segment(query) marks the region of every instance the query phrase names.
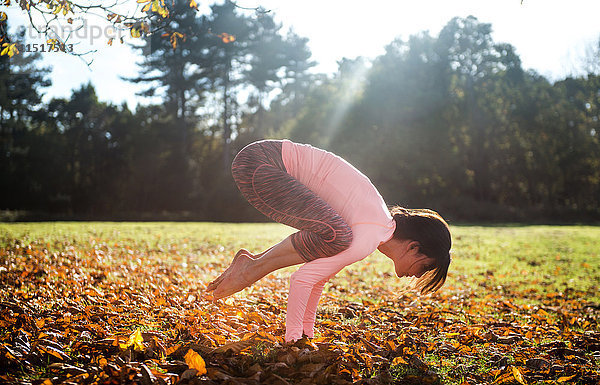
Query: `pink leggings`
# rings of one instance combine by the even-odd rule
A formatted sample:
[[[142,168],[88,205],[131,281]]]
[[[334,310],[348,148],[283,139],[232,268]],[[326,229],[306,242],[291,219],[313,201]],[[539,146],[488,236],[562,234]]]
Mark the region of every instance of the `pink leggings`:
[[[234,159],[232,166],[233,177],[238,187],[245,199],[266,216],[278,222],[301,230],[291,235],[292,244],[301,257],[308,262],[315,259],[333,256],[345,250],[350,246],[352,239],[352,230],[339,214],[325,201],[315,193],[288,173],[282,159],[282,142],[274,140],[265,140],[252,143],[241,150]]]

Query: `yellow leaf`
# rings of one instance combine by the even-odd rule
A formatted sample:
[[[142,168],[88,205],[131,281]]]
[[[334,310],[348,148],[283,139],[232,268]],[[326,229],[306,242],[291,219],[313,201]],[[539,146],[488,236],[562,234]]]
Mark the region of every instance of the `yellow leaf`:
[[[195,0],[191,0],[189,4],[189,7],[197,9],[198,6]]]
[[[7,19],[7,14],[4,12],[0,12],[0,21],[3,21]]]
[[[135,28],[131,28],[130,33],[133,38],[138,38],[142,35],[141,34],[139,30]]]
[[[108,39],[107,45],[112,46],[112,45],[114,38],[109,38],[109,41]]]
[[[142,9],[142,12],[147,12],[150,8],[152,4],[150,3],[146,4]]]
[[[189,349],[184,358],[190,369],[195,369],[198,371],[197,375],[201,375],[207,373],[205,362],[202,357],[198,353],[191,349]]]
[[[137,3],[144,3],[151,2],[151,0],[137,0]]]
[[[394,365],[405,364],[405,365],[409,363],[401,357],[398,356],[393,359],[392,363],[393,367]]]
[[[15,43],[11,44],[7,43],[3,43],[2,47],[4,47],[4,49],[0,52],[0,56],[7,55],[10,57],[13,57],[14,55],[19,53],[19,51]]]
[[[173,346],[172,346],[167,349],[166,350],[166,355],[168,356],[175,352],[176,351],[181,347],[181,344],[177,344]]]
[[[217,35],[225,44],[233,42],[236,40],[235,36],[224,32],[218,35]]]
[[[185,36],[178,32],[174,32],[170,37],[170,39],[173,49],[175,49],[177,45],[177,40],[178,38],[181,39],[182,37],[185,42]],[[194,298],[193,296],[190,297]],[[189,299],[188,300],[189,302]]]
[[[557,382],[565,382],[570,380],[574,378],[575,376],[576,378],[576,373],[575,375],[567,376],[565,376],[558,378]]]
[[[518,367],[513,366],[511,367],[513,375],[516,381],[520,383],[520,384],[527,385],[523,376]]]
[[[123,344],[119,344],[120,348],[122,349],[126,349],[130,347],[130,346],[134,346],[134,349],[140,351],[144,351],[143,338],[141,334],[140,329],[137,329],[135,332],[130,335],[128,340],[127,343]]]

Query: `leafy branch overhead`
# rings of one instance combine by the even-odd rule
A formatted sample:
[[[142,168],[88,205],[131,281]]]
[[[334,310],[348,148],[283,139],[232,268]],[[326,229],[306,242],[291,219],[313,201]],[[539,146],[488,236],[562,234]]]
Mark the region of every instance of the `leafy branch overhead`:
[[[72,35],[58,36],[55,31],[67,25],[74,26],[76,30],[82,28],[76,21],[88,16],[100,16],[110,23],[115,30],[128,32],[133,39],[156,34],[166,38],[175,50],[178,42],[186,36],[182,31],[172,28],[173,9],[178,1],[148,0],[101,2],[91,2],[60,0],[3,0],[3,6],[17,5],[27,16],[29,21],[28,27],[45,36],[46,40],[55,40],[62,51],[82,56],[91,52],[68,51],[63,47],[71,42]],[[0,10],[0,42],[2,49],[0,56],[7,55],[11,57],[20,53],[16,41],[12,41],[7,33],[6,24],[9,20],[6,12]],[[226,44],[235,41],[235,36],[228,31],[222,31],[217,34]],[[235,7],[242,10],[253,10],[259,17],[269,12],[260,7],[250,8],[238,6],[232,2]],[[194,0],[184,0],[188,7],[199,13],[199,4]],[[106,43],[111,46],[115,37],[106,37]],[[120,37],[120,42],[124,44],[124,38]],[[161,32],[169,29],[168,33]]]

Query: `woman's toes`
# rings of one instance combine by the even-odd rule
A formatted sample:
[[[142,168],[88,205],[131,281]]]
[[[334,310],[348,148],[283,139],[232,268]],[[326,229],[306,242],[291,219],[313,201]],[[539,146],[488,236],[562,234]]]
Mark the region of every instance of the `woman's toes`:
[[[217,280],[210,282],[205,290],[206,291],[211,291],[215,290],[215,289],[218,285],[218,284]]]

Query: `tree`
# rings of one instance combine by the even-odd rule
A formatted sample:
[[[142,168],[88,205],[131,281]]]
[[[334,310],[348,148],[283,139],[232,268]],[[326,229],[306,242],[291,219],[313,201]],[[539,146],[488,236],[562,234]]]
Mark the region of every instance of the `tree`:
[[[557,104],[558,116],[555,122],[561,132],[560,139],[560,147],[557,153],[557,162],[562,174],[560,178],[562,182],[561,190],[557,196],[560,205],[574,210],[592,210],[598,207],[600,192],[600,142],[598,137],[600,112],[600,96],[597,92],[600,88],[600,76],[591,74],[586,78],[568,78],[555,84],[554,88],[559,92],[560,98]]]
[[[5,130],[10,126],[13,131],[24,129],[26,120],[32,118],[41,107],[41,96],[38,90],[39,88],[48,87],[50,83],[45,76],[51,71],[46,68],[37,68],[35,63],[41,59],[40,53],[36,54],[19,55],[11,57],[7,56],[0,56],[0,73],[3,79],[0,83],[0,124]],[[25,31],[22,27],[17,33],[17,37],[23,38]],[[1,28],[6,28],[6,20],[0,23]]]
[[[331,142],[336,140],[339,131],[343,131],[345,121],[353,109],[363,90],[365,78],[369,65],[365,59],[359,57],[355,59],[344,58],[338,62],[338,71],[333,78],[318,76],[313,76],[313,86],[307,88],[306,96],[301,97],[297,86],[289,87],[293,98],[300,99],[303,105],[292,118],[292,123],[287,135],[293,140],[310,143],[325,148],[330,148]],[[292,103],[292,112],[295,108]]]
[[[301,37],[290,31],[282,42],[284,51],[278,54],[284,58],[284,66],[276,72],[272,70],[273,76],[269,82],[264,82],[263,92],[258,91],[258,95],[248,98],[242,121],[238,129],[236,140],[240,143],[240,147],[252,141],[266,137],[288,137],[289,122],[298,117],[305,102],[305,98],[314,84],[319,82],[323,76],[309,73],[308,70],[316,64],[310,60],[311,53],[307,45],[308,39]],[[264,106],[264,101],[275,87],[280,92],[272,97],[268,107]],[[260,89],[260,84],[256,89]]]
[[[585,56],[583,58],[583,64],[582,62],[583,71],[588,74],[600,74],[600,36],[594,44],[589,44],[586,48]]]
[[[454,176],[467,188],[462,188],[462,193],[468,196],[476,202],[497,202],[502,200],[506,190],[514,187],[506,187],[507,183],[498,178],[498,174],[506,175],[513,171],[516,163],[513,151],[517,143],[510,143],[511,138],[515,138],[514,126],[510,122],[510,116],[513,100],[512,90],[521,84],[523,77],[520,60],[509,44],[495,43],[491,37],[491,25],[479,22],[473,16],[465,19],[454,18],[443,28],[439,35],[436,49],[445,64],[447,76],[447,115],[450,140],[455,148],[457,159],[465,173]]]
[[[213,93],[221,105],[221,120],[223,144],[223,164],[225,169],[229,169],[231,154],[231,136],[240,121],[240,113],[235,111],[238,93],[243,89],[247,92],[255,91],[259,113],[261,115],[262,101],[267,92],[285,77],[285,68],[297,65],[300,71],[301,61],[298,56],[305,55],[308,51],[300,41],[285,42],[279,34],[281,26],[275,23],[270,15],[264,15],[256,20],[239,13],[234,3],[227,1],[223,4],[211,6],[212,13],[208,16],[207,24],[216,38],[215,44],[209,46],[206,55],[208,65],[212,70],[209,74]]]
[[[209,43],[207,39],[208,33],[206,26],[196,16],[196,11],[188,6],[188,1],[177,0],[166,6],[171,16],[162,34],[151,34],[143,37],[144,44],[135,47],[143,54],[143,61],[139,64],[141,68],[140,76],[126,79],[135,83],[148,83],[148,88],[139,95],[150,97],[159,95],[164,97],[166,110],[173,118],[183,121],[194,116],[193,106],[199,105],[203,97],[203,93],[206,89],[206,67],[203,62],[202,52]],[[169,41],[164,37],[169,36]]]
[[[6,55],[0,57],[0,174],[5,176],[1,183],[1,200],[6,205],[20,205],[28,201],[31,196],[30,186],[29,182],[35,173],[25,172],[24,168],[28,167],[25,161],[32,151],[31,140],[37,130],[42,129],[45,113],[42,99],[41,90],[51,84],[46,77],[49,70],[45,68],[37,68],[36,63],[40,58],[40,54],[25,54],[10,57]],[[0,22],[0,29],[7,30],[7,20]],[[22,36],[25,30],[21,29],[16,35]]]

